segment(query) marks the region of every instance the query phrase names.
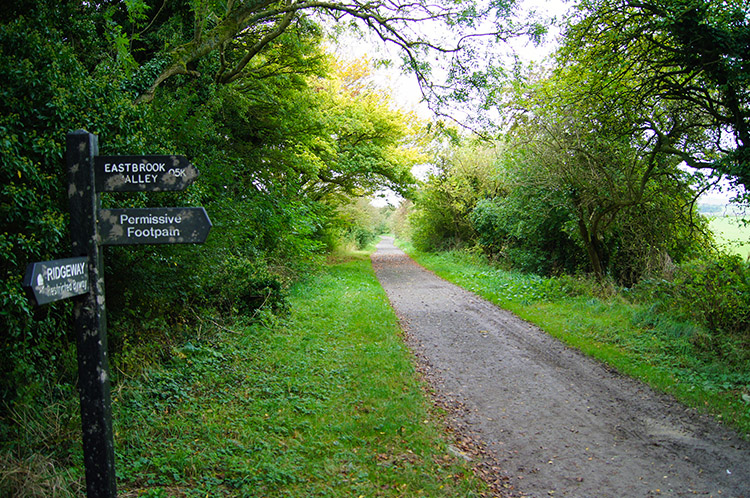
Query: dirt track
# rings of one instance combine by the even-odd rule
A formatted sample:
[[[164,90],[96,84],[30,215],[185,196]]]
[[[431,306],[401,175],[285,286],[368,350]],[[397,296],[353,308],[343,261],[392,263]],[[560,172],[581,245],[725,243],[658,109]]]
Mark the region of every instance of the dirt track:
[[[372,258],[375,271],[407,333],[415,353],[428,365],[430,381],[438,395],[466,408],[454,416],[458,429],[481,441],[497,461],[506,481],[516,495],[540,497],[566,497],[619,498],[665,496],[750,497],[750,443],[707,418],[565,346],[533,326],[426,271],[393,246],[392,239],[384,238]]]

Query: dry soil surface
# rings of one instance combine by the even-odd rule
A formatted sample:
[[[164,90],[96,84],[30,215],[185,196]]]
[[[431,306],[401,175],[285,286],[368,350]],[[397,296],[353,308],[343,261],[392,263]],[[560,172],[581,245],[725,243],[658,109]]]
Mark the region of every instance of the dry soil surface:
[[[372,258],[375,271],[405,329],[413,350],[430,372],[428,378],[435,392],[450,405],[465,408],[454,414],[455,430],[479,440],[500,467],[504,484],[516,495],[539,497],[604,497],[699,496],[750,498],[750,443],[739,438],[736,433],[633,380],[623,376],[555,340],[536,327],[425,270],[394,246],[392,239],[383,238]]]

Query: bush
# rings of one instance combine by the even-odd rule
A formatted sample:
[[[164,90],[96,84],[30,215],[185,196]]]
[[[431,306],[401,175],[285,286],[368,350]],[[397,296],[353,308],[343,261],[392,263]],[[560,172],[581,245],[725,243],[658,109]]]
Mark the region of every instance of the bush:
[[[478,243],[490,258],[494,258],[500,255],[508,241],[509,235],[508,231],[505,226],[505,220],[498,200],[483,199],[478,202],[471,214],[470,218],[478,235]]]
[[[466,202],[460,202],[455,199],[452,192],[444,186],[449,182],[444,176],[431,178],[430,183],[425,185],[415,206],[408,218],[408,223],[411,228],[410,237],[415,247],[419,250],[427,252],[460,248],[472,244],[475,238],[475,233],[468,217],[473,205]]]
[[[353,227],[348,230],[347,237],[355,242],[357,246],[360,250],[365,248],[376,240],[378,236],[373,230],[368,230],[367,228],[356,226],[358,227]]]
[[[462,248],[476,245],[477,234],[470,218],[472,212],[480,199],[496,197],[505,189],[503,180],[497,165],[496,151],[491,148],[480,147],[471,143],[467,143],[463,146],[454,148],[444,157],[435,158],[440,167],[422,187],[409,220],[412,241],[417,250],[428,251]]]
[[[714,348],[719,337],[730,338],[742,348],[750,347],[750,266],[737,255],[724,254],[709,260],[697,260],[677,266],[673,278],[669,280],[663,278],[643,280],[630,290],[629,298],[637,302],[651,304],[649,314],[659,320],[668,319],[691,322],[697,325],[702,332],[692,339],[697,343],[707,348]]]
[[[503,258],[508,265],[521,271],[547,275],[576,272],[583,265],[580,248],[566,231],[566,225],[570,220],[569,214],[563,209],[541,199],[536,191],[523,187],[519,187],[503,198],[479,200],[470,217],[477,234],[480,246],[491,258]]]
[[[270,273],[265,264],[259,261],[254,262],[244,257],[228,257],[218,268],[208,287],[208,292],[206,296],[206,304],[217,305],[224,310],[249,315],[253,314],[262,307],[270,309],[275,313],[285,313],[288,309],[289,305],[286,292],[279,277]]]
[[[750,266],[738,255],[722,255],[715,259],[707,261],[696,261],[682,265],[678,268],[671,286],[671,303],[675,310],[704,324],[712,330],[742,337],[746,340],[750,340]]]

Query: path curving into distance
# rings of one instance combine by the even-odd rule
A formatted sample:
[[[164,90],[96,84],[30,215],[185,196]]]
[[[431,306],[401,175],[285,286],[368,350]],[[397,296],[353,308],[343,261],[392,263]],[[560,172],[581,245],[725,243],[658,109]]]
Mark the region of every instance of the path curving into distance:
[[[686,496],[750,498],[750,442],[741,440],[734,432],[634,380],[621,375],[565,345],[521,319],[423,269],[393,245],[392,238],[383,238],[372,257],[373,267],[417,355],[429,365],[431,383],[436,392],[463,405],[460,424],[493,454],[515,495],[539,497],[589,497],[593,498],[678,497]]]

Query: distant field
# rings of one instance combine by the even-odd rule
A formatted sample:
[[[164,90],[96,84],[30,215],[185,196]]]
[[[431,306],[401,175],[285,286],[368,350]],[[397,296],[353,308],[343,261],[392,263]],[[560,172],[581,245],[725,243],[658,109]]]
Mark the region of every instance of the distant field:
[[[743,226],[743,217],[731,216],[720,216],[711,219],[710,226],[716,236],[717,242],[723,247],[741,255],[747,259],[750,255],[750,226]],[[748,219],[747,215],[744,219]]]

